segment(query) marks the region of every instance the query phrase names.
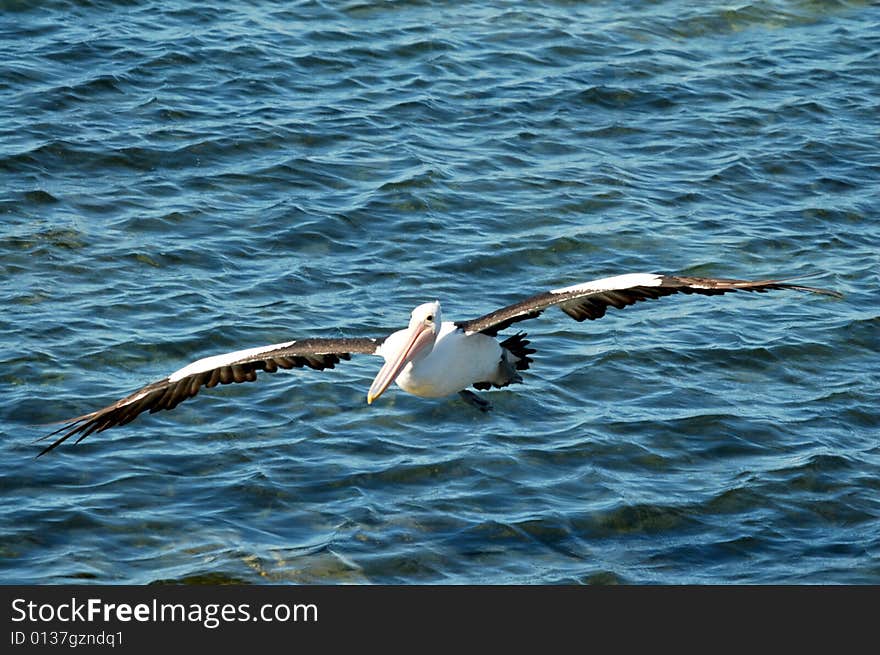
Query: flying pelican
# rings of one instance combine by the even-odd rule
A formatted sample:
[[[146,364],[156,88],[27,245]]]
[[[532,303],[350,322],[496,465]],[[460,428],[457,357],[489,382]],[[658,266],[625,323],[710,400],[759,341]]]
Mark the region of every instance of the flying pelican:
[[[737,291],[763,292],[786,289],[841,297],[839,292],[788,283],[794,278],[756,280],[722,279],[639,273],[609,277],[546,291],[469,321],[443,322],[439,300],[422,304],[413,309],[408,327],[383,338],[319,338],[296,340],[207,357],[189,364],[162,379],[149,384],[103,408],[62,422],[62,427],[36,441],[62,434],[38,454],[43,455],[77,434],[76,444],[92,433],[128,423],[143,412],[173,409],[181,402],[196,395],[202,387],[257,380],[257,372],[306,367],[318,370],[332,368],[355,353],[382,356],[385,361],[368,390],[366,403],[371,404],[394,382],[403,390],[419,397],[436,398],[457,394],[484,411],[491,405],[468,389],[486,390],[523,382],[519,372],[528,369],[535,351],[523,332],[517,333],[500,342],[496,338],[499,332],[520,321],[534,318],[554,305],[577,321],[601,319],[609,306],[621,309],[638,302],[678,293],[716,295]]]

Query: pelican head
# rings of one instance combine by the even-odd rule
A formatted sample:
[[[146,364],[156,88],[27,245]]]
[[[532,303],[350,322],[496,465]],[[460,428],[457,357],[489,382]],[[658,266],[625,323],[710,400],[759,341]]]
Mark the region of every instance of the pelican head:
[[[389,338],[386,342],[387,350],[383,347],[382,354],[386,361],[375,378],[368,392],[367,401],[369,405],[384,392],[398,376],[408,363],[421,359],[431,352],[441,325],[441,312],[439,300],[418,305],[412,312],[408,328],[392,336],[400,335],[399,339]]]

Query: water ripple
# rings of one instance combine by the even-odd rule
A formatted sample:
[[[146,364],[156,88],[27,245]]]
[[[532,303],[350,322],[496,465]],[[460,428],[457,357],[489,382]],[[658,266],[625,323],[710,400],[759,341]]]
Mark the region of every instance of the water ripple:
[[[877,583],[880,570],[878,312],[877,150],[879,13],[873,2],[748,2],[732,7],[682,3],[561,3],[307,2],[216,10],[192,2],[130,6],[66,0],[6,3],[0,22],[0,170],[3,174],[0,302],[3,472],[0,476],[0,570],[6,583]],[[537,291],[634,269],[726,276],[821,274],[813,282],[845,292],[844,301],[796,294],[662,300],[578,325],[555,311],[525,325],[538,352],[523,385],[492,393],[493,412],[480,414],[456,398],[429,402],[391,391],[371,408],[363,401],[377,362],[355,359],[330,372],[281,372],[256,384],[208,390],[195,400],[34,461],[41,424],[91,410],[200,356],[309,336],[380,336],[402,325],[414,304],[439,297],[449,318],[470,318]]]

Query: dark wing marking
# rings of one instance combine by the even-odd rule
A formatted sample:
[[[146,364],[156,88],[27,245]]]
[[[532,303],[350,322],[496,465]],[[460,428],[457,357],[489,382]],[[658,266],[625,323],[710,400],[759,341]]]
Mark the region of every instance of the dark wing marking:
[[[77,435],[76,444],[90,434],[130,422],[143,412],[153,413],[174,408],[181,402],[196,395],[202,387],[210,388],[220,384],[237,383],[256,380],[258,371],[274,372],[283,369],[307,367],[318,370],[331,369],[342,360],[349,360],[352,353],[375,354],[382,340],[365,338],[341,338],[337,339],[306,339],[209,357],[192,363],[167,377],[149,384],[127,396],[99,410],[63,421],[62,427],[36,441],[40,441],[61,433],[60,437],[40,452],[38,457],[52,450],[73,436]]]
[[[529,347],[530,343],[525,332],[520,332],[509,337],[500,343],[501,348],[508,351],[517,358],[513,366],[512,374],[502,383],[486,381],[475,382],[473,385],[477,390],[488,390],[492,388],[502,388],[516,382],[522,382],[522,377],[515,371],[527,370],[533,361],[530,355],[534,354],[536,350]]]
[[[628,274],[593,281],[537,294],[519,302],[497,310],[473,320],[457,322],[457,326],[469,333],[482,333],[492,336],[517,322],[537,317],[549,307],[558,306],[567,314],[578,321],[599,319],[604,316],[609,305],[621,309],[644,300],[655,299],[677,293],[709,295],[718,295],[735,291],[765,292],[769,290],[789,289],[841,297],[839,292],[787,283],[788,279],[744,280],[691,277],[659,274]]]

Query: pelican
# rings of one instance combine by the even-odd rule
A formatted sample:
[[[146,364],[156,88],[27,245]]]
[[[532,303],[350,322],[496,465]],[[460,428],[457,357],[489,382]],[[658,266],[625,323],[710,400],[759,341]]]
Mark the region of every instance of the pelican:
[[[520,372],[528,369],[535,351],[521,331],[499,342],[498,333],[521,321],[536,318],[549,308],[558,307],[577,322],[605,317],[608,306],[622,309],[637,302],[677,294],[719,295],[737,291],[764,292],[771,290],[791,290],[841,297],[838,292],[790,283],[796,278],[749,280],[691,277],[656,273],[634,273],[608,277],[542,292],[474,319],[465,321],[443,321],[439,300],[422,304],[413,309],[408,326],[383,338],[316,338],[296,340],[206,357],[193,362],[157,381],[151,383],[101,409],[62,421],[62,427],[36,441],[61,435],[36,456],[40,457],[76,435],[76,444],[92,433],[127,424],[145,411],[169,410],[198,393],[201,388],[256,380],[258,371],[272,372],[293,368],[330,369],[353,354],[377,355],[385,360],[369,388],[366,400],[371,405],[394,383],[404,391],[423,398],[439,398],[456,394],[485,412],[491,405],[469,389],[486,390],[523,382]]]

